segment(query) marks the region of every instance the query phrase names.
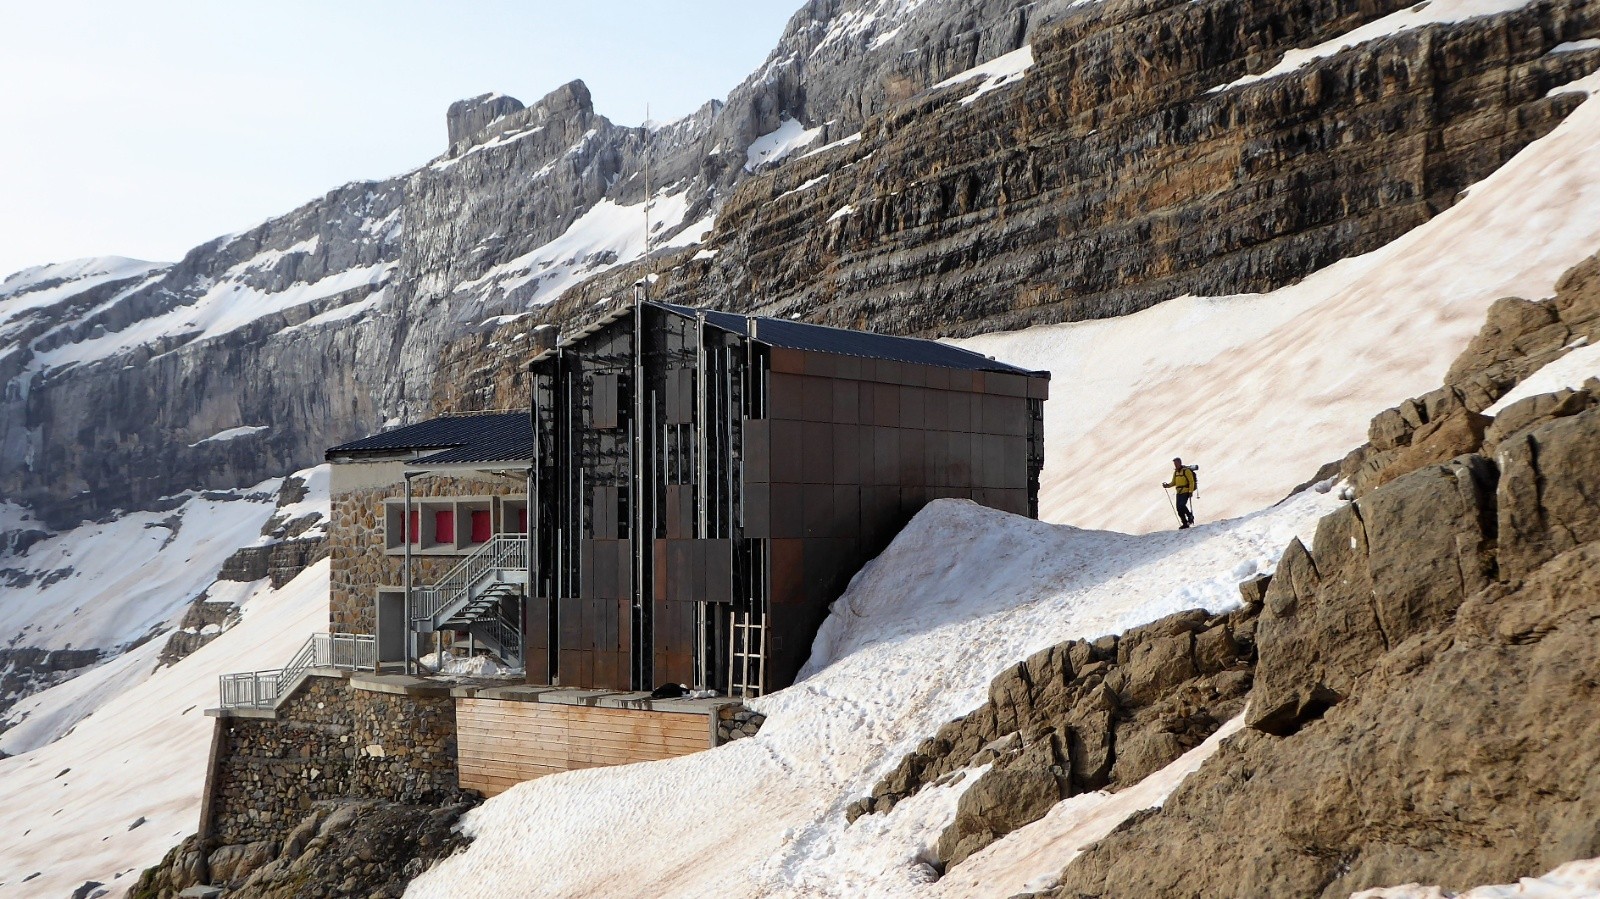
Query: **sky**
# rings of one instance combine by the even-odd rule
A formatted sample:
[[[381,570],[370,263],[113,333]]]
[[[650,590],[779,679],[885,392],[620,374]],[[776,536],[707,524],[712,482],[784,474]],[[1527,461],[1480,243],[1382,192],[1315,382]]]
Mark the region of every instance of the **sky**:
[[[246,229],[352,180],[385,178],[415,168],[445,150],[445,109],[454,100],[496,90],[530,103],[573,78],[586,81],[598,112],[623,125],[640,123],[676,119],[727,93],[763,62],[802,0],[646,0],[432,3],[413,0],[226,2],[163,0],[144,2],[0,2],[0,276],[32,265],[103,254],[166,261],[215,236]]]

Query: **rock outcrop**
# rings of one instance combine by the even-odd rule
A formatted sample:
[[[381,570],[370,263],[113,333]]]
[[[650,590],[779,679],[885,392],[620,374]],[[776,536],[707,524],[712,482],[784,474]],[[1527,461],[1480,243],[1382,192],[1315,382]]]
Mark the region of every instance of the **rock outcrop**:
[[[314,807],[281,844],[253,844],[205,854],[196,837],[189,838],[169,852],[160,864],[145,871],[130,893],[131,899],[172,899],[190,886],[208,883],[227,887],[227,896],[242,899],[333,899],[337,897],[401,897],[407,883],[432,863],[455,852],[468,841],[453,828],[471,803],[437,806],[408,805],[368,800],[324,803]]]
[[[1600,408],[1535,425],[1500,446],[1495,459],[1472,455],[1404,475],[1321,522],[1313,548],[1292,546],[1272,583],[1257,631],[1259,656],[1248,731],[1229,741],[1177,790],[1160,812],[1140,818],[1097,844],[1067,868],[1056,896],[1347,895],[1356,890],[1401,882],[1436,882],[1451,888],[1507,881],[1600,853],[1600,725],[1591,713],[1600,661],[1600,487]]]
[[[1048,648],[1000,674],[991,684],[988,703],[947,725],[908,756],[865,797],[846,810],[851,821],[867,813],[884,812],[929,784],[946,783],[984,765],[991,765],[961,796],[955,820],[940,838],[936,851],[942,865],[956,864],[1003,835],[1041,818],[1057,801],[1082,792],[1131,786],[1196,746],[1241,711],[1252,682],[1256,619],[1261,608],[1259,582],[1251,581],[1242,610],[1217,617],[1198,609],[1092,642],[1079,640]]]

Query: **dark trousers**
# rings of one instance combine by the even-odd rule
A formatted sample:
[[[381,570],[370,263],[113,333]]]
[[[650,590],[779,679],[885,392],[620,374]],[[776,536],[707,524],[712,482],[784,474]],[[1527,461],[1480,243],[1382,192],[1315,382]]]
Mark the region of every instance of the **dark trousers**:
[[[1181,525],[1192,525],[1194,522],[1194,516],[1191,510],[1190,506],[1192,494],[1184,492],[1179,492],[1176,496],[1176,506]]]

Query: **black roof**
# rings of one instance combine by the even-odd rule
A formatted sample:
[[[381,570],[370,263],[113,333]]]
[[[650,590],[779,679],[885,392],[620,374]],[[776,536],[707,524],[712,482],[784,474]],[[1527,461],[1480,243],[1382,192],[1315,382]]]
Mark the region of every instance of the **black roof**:
[[[441,451],[414,461],[420,464],[462,464],[482,462],[521,462],[531,460],[534,452],[531,418],[527,411],[449,415],[390,430],[327,449],[326,458],[338,456],[387,456],[434,449]]]
[[[1048,376],[995,360],[981,354],[932,340],[880,334],[872,332],[831,327],[791,320],[758,316],[748,316],[663,303],[654,303],[659,307],[691,318],[703,313],[708,323],[734,333],[749,336],[749,323],[755,322],[755,340],[768,346],[969,370],[1000,372],[1033,376]]]

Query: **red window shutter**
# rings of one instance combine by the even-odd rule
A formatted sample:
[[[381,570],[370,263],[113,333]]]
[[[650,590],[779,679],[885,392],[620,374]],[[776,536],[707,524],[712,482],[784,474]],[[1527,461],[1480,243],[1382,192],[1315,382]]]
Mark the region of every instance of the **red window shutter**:
[[[441,543],[453,543],[455,538],[454,515],[453,510],[444,510],[435,512],[435,541]]]
[[[525,507],[519,510],[518,517],[518,528],[517,533],[522,533],[524,534],[528,532],[528,511]]]
[[[481,543],[489,541],[493,535],[491,516],[489,510],[472,510],[471,515],[471,541],[475,543]]]
[[[419,542],[420,524],[420,511],[413,510],[410,514],[410,518],[407,537],[408,542],[415,544]]]

